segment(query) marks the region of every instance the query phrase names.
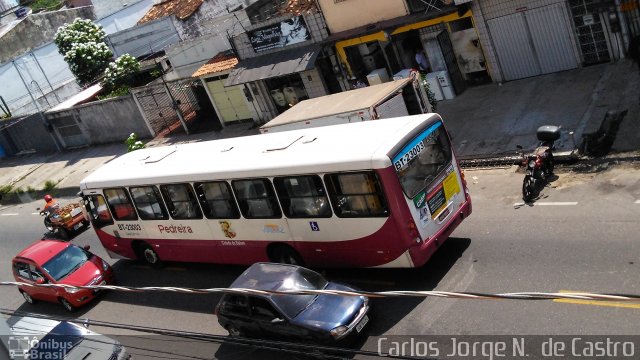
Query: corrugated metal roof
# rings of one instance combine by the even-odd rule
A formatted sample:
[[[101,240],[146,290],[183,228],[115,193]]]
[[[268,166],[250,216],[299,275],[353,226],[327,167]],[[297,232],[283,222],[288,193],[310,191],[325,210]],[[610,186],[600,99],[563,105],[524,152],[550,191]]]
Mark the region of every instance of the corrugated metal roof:
[[[394,95],[398,92],[412,80],[411,78],[406,78],[368,87],[357,89],[302,101],[262,126],[260,128],[265,129],[280,125],[287,124],[350,112],[354,112],[369,108],[376,105],[390,96]]]
[[[138,22],[138,25],[168,16],[175,15],[178,19],[183,20],[191,16],[195,12],[197,11],[204,0],[167,0],[154,5]]]
[[[317,57],[320,50],[319,46],[311,46],[282,51],[244,60],[239,62],[232,71],[225,83],[225,86],[230,86],[295,73],[313,69]]]
[[[237,57],[233,53],[225,52],[221,52],[216,55],[194,73],[191,77],[198,77],[214,73],[225,71],[233,68],[239,61]]]
[[[46,111],[48,113],[71,108],[77,105],[85,103],[92,99],[104,88],[98,83],[88,88],[66,100],[52,108]]]

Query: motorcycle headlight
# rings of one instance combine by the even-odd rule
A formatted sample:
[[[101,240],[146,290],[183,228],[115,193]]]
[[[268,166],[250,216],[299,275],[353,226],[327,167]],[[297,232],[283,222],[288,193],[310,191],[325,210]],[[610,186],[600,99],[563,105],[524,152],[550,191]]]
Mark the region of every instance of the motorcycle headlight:
[[[343,325],[335,328],[330,331],[331,336],[335,337],[339,337],[343,335],[348,331],[348,327]]]
[[[528,164],[529,167],[534,168],[535,166],[535,162],[534,160],[530,160]]]
[[[77,288],[64,288],[65,291],[70,294],[74,294],[78,292],[83,289]]]

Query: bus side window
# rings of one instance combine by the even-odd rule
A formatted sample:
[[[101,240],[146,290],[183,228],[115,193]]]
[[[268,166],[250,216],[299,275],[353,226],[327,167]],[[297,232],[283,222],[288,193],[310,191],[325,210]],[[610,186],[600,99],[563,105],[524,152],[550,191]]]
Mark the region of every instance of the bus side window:
[[[140,187],[132,187],[129,189],[132,195],[134,204],[139,213],[142,220],[164,220],[168,219],[168,215],[160,194],[160,191],[154,186],[142,186]]]
[[[161,185],[160,187],[166,203],[172,218],[177,219],[202,219],[202,214],[195,197],[194,193],[189,184],[170,184],[168,185]]]
[[[273,188],[273,187],[268,179],[251,179],[249,180],[233,180],[232,185],[235,193],[242,213],[245,218],[267,219],[270,218],[274,219],[283,217]]]
[[[286,177],[279,177],[274,179],[274,184],[284,212],[288,218],[296,218],[331,217],[332,213],[322,182],[319,176],[315,175],[308,176]]]
[[[113,220],[107,204],[102,195],[90,195],[86,198],[88,198],[89,214],[94,227],[99,228],[109,225],[113,224]]]
[[[138,217],[132,204],[128,194],[124,188],[115,188],[113,189],[107,189],[103,190],[105,196],[110,209],[115,219],[121,221],[128,221],[137,220]]]
[[[382,189],[375,173],[371,172],[363,172],[359,173],[345,173],[329,174],[325,176],[325,180],[337,217],[383,217],[388,216],[388,208],[382,192]]]
[[[240,218],[240,214],[229,185],[227,182],[223,181],[216,182],[198,183],[194,184],[195,190],[206,217],[210,219],[236,219]]]

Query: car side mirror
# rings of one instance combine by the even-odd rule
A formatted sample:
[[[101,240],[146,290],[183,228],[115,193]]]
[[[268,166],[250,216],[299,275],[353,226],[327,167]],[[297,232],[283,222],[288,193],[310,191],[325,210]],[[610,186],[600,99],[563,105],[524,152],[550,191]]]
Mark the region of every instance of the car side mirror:
[[[39,285],[41,285],[45,283],[45,279],[43,278],[39,278],[36,280],[36,284]]]
[[[87,245],[82,246],[83,249],[87,251],[91,250],[90,249],[90,245],[87,244]]]
[[[285,322],[285,320],[281,318],[275,318],[271,320],[272,325],[273,324],[276,324]]]

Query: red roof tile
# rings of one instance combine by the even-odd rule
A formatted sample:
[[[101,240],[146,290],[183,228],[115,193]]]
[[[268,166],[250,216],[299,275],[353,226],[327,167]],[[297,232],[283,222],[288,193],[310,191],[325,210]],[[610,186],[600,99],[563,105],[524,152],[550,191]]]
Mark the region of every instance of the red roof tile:
[[[138,25],[154,20],[162,18],[167,16],[174,15],[180,20],[184,20],[189,17],[195,12],[196,12],[204,0],[167,0],[156,4],[145,14],[145,16],[138,21]]]
[[[284,4],[279,11],[279,15],[286,15],[288,14],[297,16],[303,14],[307,13],[308,14],[313,12],[317,12],[317,8],[314,0],[290,0]]]
[[[198,77],[231,69],[238,63],[238,58],[234,55],[227,52],[223,52],[218,54],[211,59],[194,73],[191,77]]]

